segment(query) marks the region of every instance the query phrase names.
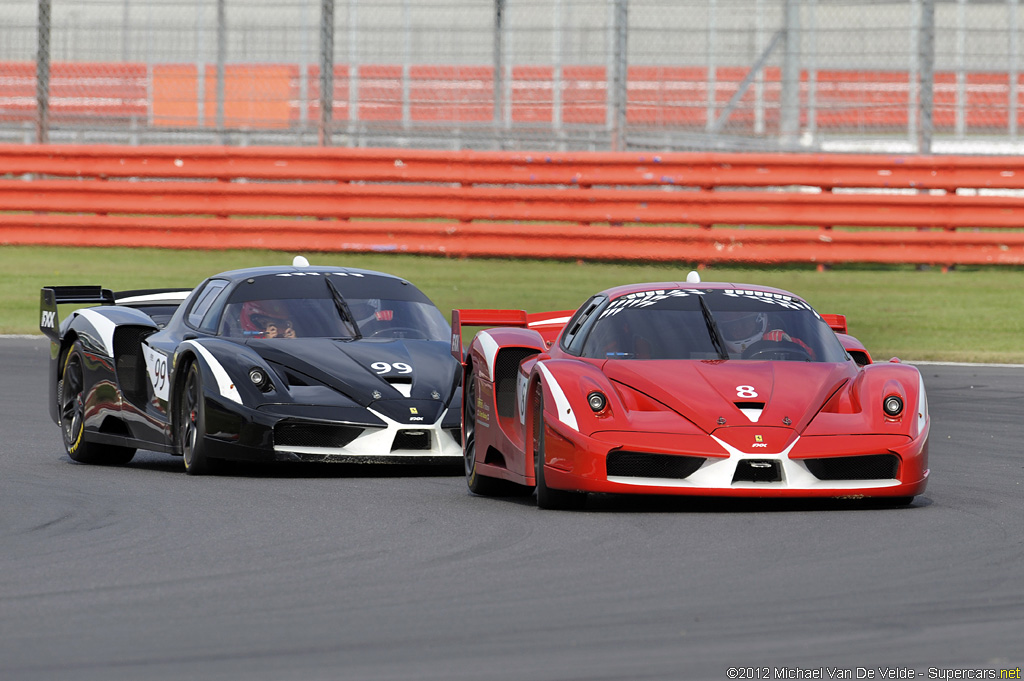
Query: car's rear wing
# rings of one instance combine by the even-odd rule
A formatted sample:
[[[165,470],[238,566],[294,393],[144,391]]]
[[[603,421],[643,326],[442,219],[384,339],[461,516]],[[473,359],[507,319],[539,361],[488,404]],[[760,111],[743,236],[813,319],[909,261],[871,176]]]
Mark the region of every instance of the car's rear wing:
[[[117,305],[140,306],[155,304],[161,304],[168,305],[179,304],[194,290],[190,288],[158,288],[154,289],[144,289],[120,291],[113,293]]]
[[[529,314],[522,310],[501,310],[457,309],[452,311],[452,343],[451,348],[453,356],[461,362],[465,361],[462,339],[462,328],[471,326],[528,328],[537,331],[549,345],[562,329],[574,313],[575,310],[534,313]]]
[[[523,310],[454,309],[453,308],[451,327],[452,331],[451,344],[451,353],[460,363],[464,363],[464,354],[462,338],[462,328],[467,326],[490,327],[509,327],[528,328],[528,314]]]
[[[571,318],[575,314],[576,310],[561,311],[537,313],[532,313],[528,315],[528,328],[532,329],[541,334],[549,347],[551,345]]]
[[[847,334],[847,324],[845,315],[837,314],[822,314],[821,317],[829,326],[834,332],[838,333]]]
[[[844,348],[860,367],[872,363],[873,361],[867,349],[859,340],[854,337],[849,335],[846,316],[838,314],[821,314],[823,319],[836,334]]]
[[[115,298],[113,292],[100,286],[50,286],[41,288],[40,305],[40,330],[53,341],[60,341],[58,305],[67,304],[115,305]]]

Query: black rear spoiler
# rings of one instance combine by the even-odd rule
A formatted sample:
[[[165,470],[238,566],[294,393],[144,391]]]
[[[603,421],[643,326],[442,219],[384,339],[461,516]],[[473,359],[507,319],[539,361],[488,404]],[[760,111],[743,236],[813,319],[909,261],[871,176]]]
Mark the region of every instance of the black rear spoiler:
[[[58,305],[63,304],[115,305],[115,300],[113,292],[100,286],[49,286],[41,288],[40,307],[40,330],[53,341],[59,342],[60,338],[59,326]]]
[[[115,301],[119,304],[126,299],[145,297],[150,297],[157,299],[162,295],[169,294],[169,297],[175,294],[186,294],[190,293],[195,289],[189,288],[156,288],[152,289],[140,289],[120,291],[114,292]]]

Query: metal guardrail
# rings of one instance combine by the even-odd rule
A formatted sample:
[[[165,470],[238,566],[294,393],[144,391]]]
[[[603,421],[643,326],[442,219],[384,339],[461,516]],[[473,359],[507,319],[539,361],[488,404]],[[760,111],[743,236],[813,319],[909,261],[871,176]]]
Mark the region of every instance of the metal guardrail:
[[[0,179],[0,243],[92,246],[152,246],[172,248],[256,248],[327,251],[389,251],[429,255],[702,262],[852,262],[952,264],[1024,264],[1024,160],[993,157],[694,153],[690,154],[465,152],[385,149],[262,147],[153,147],[0,145],[0,162],[8,174]]]

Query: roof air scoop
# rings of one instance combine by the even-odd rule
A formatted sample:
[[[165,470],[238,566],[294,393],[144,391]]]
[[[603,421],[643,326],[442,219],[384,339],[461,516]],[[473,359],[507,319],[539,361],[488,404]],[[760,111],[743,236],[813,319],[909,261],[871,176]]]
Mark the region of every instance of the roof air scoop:
[[[764,408],[765,404],[764,402],[734,402],[735,406],[753,423],[757,423]]]

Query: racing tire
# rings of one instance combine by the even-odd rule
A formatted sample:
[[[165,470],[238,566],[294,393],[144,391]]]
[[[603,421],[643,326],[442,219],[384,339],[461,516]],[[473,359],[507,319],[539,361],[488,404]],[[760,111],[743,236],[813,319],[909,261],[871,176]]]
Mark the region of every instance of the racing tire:
[[[108,465],[126,465],[134,456],[136,448],[99,444],[85,440],[85,371],[84,354],[79,342],[75,341],[65,358],[58,394],[58,412],[64,446],[69,457],[74,461],[87,464]]]
[[[176,422],[178,446],[184,461],[186,473],[190,475],[204,475],[217,472],[219,462],[207,456],[205,441],[205,412],[203,401],[202,377],[198,363],[192,362],[189,366],[178,406]]]
[[[535,488],[538,508],[553,510],[577,510],[582,508],[586,502],[587,492],[554,489],[547,486],[544,472],[545,450],[544,408],[542,387],[539,381],[536,385],[534,412],[533,437],[534,449]]]
[[[463,454],[465,471],[468,488],[474,494],[482,496],[510,496],[514,494],[513,487],[521,487],[506,481],[478,474],[475,437],[476,423],[476,384],[472,373],[467,377],[463,413],[464,443]]]

